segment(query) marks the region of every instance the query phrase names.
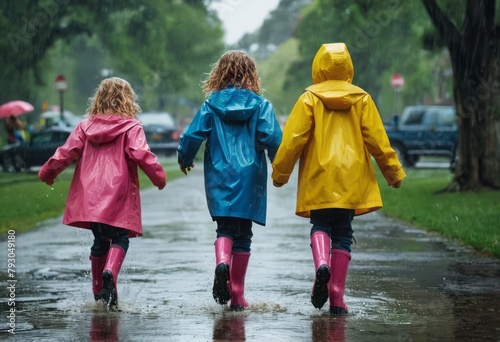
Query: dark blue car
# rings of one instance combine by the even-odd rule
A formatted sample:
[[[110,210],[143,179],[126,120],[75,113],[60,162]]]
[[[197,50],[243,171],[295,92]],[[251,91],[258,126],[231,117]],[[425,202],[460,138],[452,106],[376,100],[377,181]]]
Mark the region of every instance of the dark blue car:
[[[54,153],[58,147],[64,144],[69,136],[73,128],[72,127],[58,126],[53,126],[33,134],[28,142],[22,143],[18,145],[7,145],[4,150],[0,152],[0,163],[4,172],[13,172],[28,171],[32,167],[43,165]]]
[[[392,146],[398,155],[401,162],[406,166],[413,166],[417,163],[421,156],[442,156],[449,157],[451,164],[455,159],[456,150],[458,142],[458,128],[456,120],[456,111],[454,106],[423,106],[411,106],[405,108],[400,118],[390,123],[386,123],[385,128]]]

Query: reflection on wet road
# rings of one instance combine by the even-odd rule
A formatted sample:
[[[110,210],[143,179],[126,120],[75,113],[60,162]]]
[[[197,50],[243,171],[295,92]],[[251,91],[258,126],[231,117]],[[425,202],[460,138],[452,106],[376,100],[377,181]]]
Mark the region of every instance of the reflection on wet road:
[[[251,304],[246,312],[231,312],[215,303],[211,293],[215,259],[214,254],[215,224],[210,220],[204,198],[201,166],[193,170],[192,174],[169,183],[163,192],[152,189],[143,192],[144,237],[131,240],[130,247],[119,281],[120,312],[107,312],[101,304],[94,303],[91,292],[89,254],[92,238],[91,232],[60,225],[61,218],[45,222],[35,231],[16,237],[16,263],[17,269],[15,335],[9,334],[7,325],[2,323],[0,337],[15,341],[350,341],[454,341],[485,340],[498,341],[500,337],[499,292],[500,267],[494,260],[477,258],[469,251],[432,235],[383,217],[378,213],[355,218],[354,225],[356,241],[347,281],[346,298],[351,314],[344,318],[329,318],[327,305],[321,310],[314,309],[309,299],[314,275],[308,234],[310,225],[308,221],[294,216],[295,192],[294,180],[282,189],[269,188],[268,227],[254,226],[253,248],[246,279],[246,298]],[[9,313],[6,271],[2,272],[1,307],[3,321]],[[6,265],[6,240],[0,243],[1,264]]]

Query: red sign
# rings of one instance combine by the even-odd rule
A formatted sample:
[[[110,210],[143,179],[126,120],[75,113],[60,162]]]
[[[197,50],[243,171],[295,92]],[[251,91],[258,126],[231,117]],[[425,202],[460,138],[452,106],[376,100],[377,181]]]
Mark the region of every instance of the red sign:
[[[62,75],[58,75],[55,80],[55,85],[57,90],[61,91],[65,91],[67,87],[67,83],[65,77]]]
[[[391,81],[391,86],[396,89],[401,89],[404,85],[404,79],[400,74],[396,73],[391,77],[390,83]]]

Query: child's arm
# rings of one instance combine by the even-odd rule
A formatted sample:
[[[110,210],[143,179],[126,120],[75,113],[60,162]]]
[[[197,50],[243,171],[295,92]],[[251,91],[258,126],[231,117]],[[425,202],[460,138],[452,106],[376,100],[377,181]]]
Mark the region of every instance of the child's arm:
[[[167,180],[167,175],[157,158],[155,154],[152,153],[148,144],[147,143],[145,134],[142,126],[139,125],[134,127],[127,132],[128,143],[127,152],[130,157],[144,172],[155,186],[161,190],[165,187]]]
[[[42,167],[39,171],[38,174],[39,179],[48,185],[52,185],[57,176],[68,166],[81,157],[84,145],[84,138],[79,124],[70,134],[65,144],[59,147],[54,154]]]
[[[204,103],[182,135],[179,142],[178,153],[178,161],[181,171],[185,174],[194,166],[193,162],[203,141],[205,141],[212,127],[212,117],[208,105]]]
[[[363,111],[361,115],[361,126],[364,143],[370,153],[374,158],[378,166],[382,172],[389,186],[392,186],[396,188],[400,186],[402,181],[406,176],[402,166],[395,152],[391,146],[390,142],[377,109],[373,101],[369,95],[363,101]]]
[[[260,107],[258,120],[257,123],[257,138],[259,143],[262,147],[268,151],[268,157],[272,163],[273,161],[282,139],[282,133],[281,128],[275,114],[272,104],[266,100],[262,102]]]
[[[312,94],[305,92],[297,101],[288,119],[284,129],[282,141],[272,165],[273,169],[272,177],[274,185],[279,187],[287,183],[297,161],[300,157],[304,147],[309,139],[314,122],[313,111]]]

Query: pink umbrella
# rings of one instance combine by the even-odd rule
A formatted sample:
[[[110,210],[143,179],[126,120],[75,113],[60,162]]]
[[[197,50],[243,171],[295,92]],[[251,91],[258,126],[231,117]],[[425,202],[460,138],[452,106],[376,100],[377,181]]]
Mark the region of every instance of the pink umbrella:
[[[15,101],[11,101],[4,104],[0,106],[0,118],[4,118],[8,117],[12,115],[17,116],[19,116],[25,113],[30,112],[34,110],[34,107],[29,103],[24,101],[16,100]]]

